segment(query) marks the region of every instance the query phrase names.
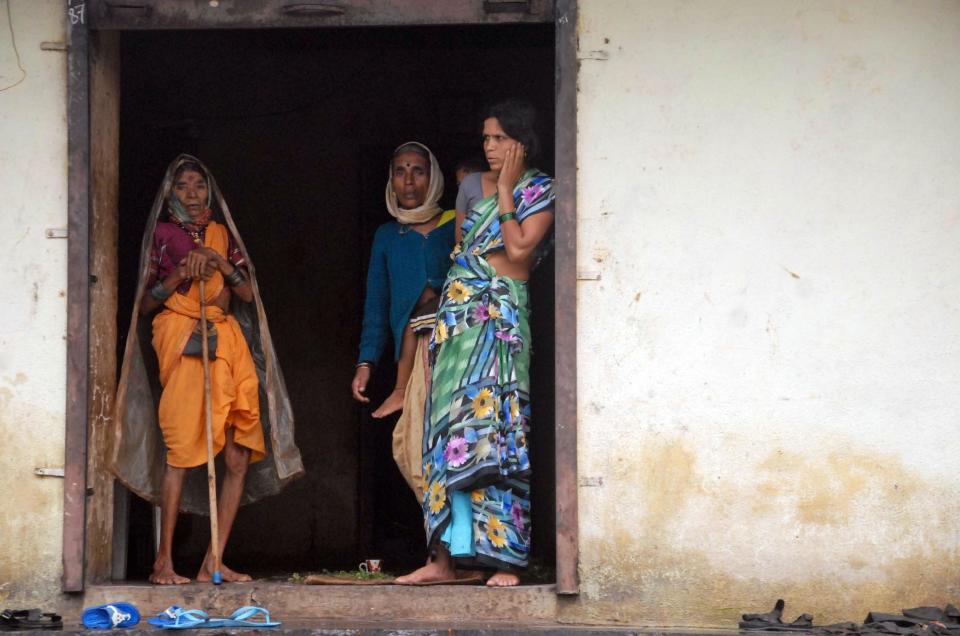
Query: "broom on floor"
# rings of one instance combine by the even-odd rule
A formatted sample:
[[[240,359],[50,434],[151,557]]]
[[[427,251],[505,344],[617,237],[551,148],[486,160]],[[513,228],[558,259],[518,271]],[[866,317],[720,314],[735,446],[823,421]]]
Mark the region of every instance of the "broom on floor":
[[[199,284],[203,371],[205,419],[207,454],[208,489],[209,497],[211,536],[211,555],[213,562],[212,582],[219,586],[222,582],[219,539],[217,505],[216,472],[214,460],[212,436],[212,400],[209,364],[208,327],[206,315],[206,304],[204,280],[200,279]]]

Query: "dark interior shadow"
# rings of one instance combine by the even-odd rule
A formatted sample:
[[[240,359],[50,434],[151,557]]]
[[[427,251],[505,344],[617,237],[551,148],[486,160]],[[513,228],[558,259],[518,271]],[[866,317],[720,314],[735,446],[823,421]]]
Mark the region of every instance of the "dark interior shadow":
[[[122,352],[133,299],[139,245],[145,220],[167,163],[181,151],[197,155],[211,168],[222,190],[257,269],[262,296],[296,416],[298,442],[308,474],[278,496],[242,508],[224,559],[232,567],[259,575],[354,567],[361,558],[378,557],[394,572],[423,562],[425,551],[419,506],[399,475],[390,453],[390,436],[395,420],[376,422],[350,398],[349,387],[359,339],[366,265],[374,230],[389,219],[382,201],[389,155],[396,145],[415,138],[432,148],[447,173],[446,207],[452,207],[457,192],[451,168],[458,158],[480,155],[480,119],[485,105],[507,96],[523,96],[538,105],[546,149],[541,168],[551,173],[554,87],[553,25],[382,29],[124,32],[122,39],[119,283],[118,344]],[[553,259],[549,259],[531,281],[534,335],[532,448],[534,465],[533,560],[550,569],[554,553],[553,424]],[[128,539],[128,579],[145,579],[153,559],[150,505],[133,498]],[[182,574],[195,574],[208,538],[207,517],[181,516],[174,552]],[[390,355],[383,360],[371,393],[375,403],[393,386]]]

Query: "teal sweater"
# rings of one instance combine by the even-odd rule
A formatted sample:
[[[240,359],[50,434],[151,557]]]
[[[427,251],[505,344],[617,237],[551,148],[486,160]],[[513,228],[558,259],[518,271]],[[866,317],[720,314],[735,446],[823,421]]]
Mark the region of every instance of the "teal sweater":
[[[428,285],[439,293],[451,263],[449,256],[454,244],[455,223],[452,211],[443,214],[437,227],[425,236],[397,222],[386,223],[378,228],[374,238],[367,277],[366,296],[358,362],[378,363],[386,344],[388,335],[392,335],[394,343],[394,361],[399,359],[403,331],[422,292]]]

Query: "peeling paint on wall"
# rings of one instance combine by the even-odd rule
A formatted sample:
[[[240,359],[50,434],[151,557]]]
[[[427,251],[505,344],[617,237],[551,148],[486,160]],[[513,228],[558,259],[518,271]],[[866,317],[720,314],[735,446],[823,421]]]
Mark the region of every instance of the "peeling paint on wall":
[[[753,478],[739,482],[724,475],[705,474],[696,457],[703,453],[734,454],[737,449],[719,446],[696,449],[683,441],[656,439],[626,444],[610,455],[601,489],[581,490],[582,514],[586,512],[581,545],[583,593],[579,602],[564,604],[564,618],[573,621],[608,621],[657,626],[732,626],[743,611],[761,609],[779,597],[787,598],[791,612],[813,611],[820,622],[862,619],[870,609],[894,610],[917,602],[944,606],[960,589],[954,576],[960,564],[954,541],[960,506],[946,486],[920,478],[894,457],[838,451],[808,458],[776,448],[741,463],[730,470]]]
[[[561,603],[562,620],[686,627],[732,627],[742,611],[767,611],[778,597],[787,600],[787,614],[813,613],[818,622],[862,620],[868,610],[894,611],[915,605],[944,605],[959,593],[960,481],[950,459],[960,453],[956,429],[960,403],[960,273],[955,220],[960,201],[960,86],[943,73],[960,65],[960,5],[933,1],[872,3],[715,0],[673,1],[583,0],[580,4],[578,267],[597,274],[578,286],[580,533],[582,595]]]
[[[64,466],[65,344],[66,303],[62,293],[66,283],[66,241],[48,240],[44,228],[66,226],[66,69],[64,51],[41,50],[40,42],[63,42],[65,31],[63,3],[56,0],[11,0],[9,7],[18,50],[27,76],[22,83],[3,92],[0,98],[0,136],[5,150],[0,154],[0,190],[4,202],[0,222],[0,249],[6,258],[0,272],[0,286],[4,291],[4,315],[0,327],[0,437],[13,443],[0,456],[0,490],[4,497],[4,513],[0,518],[0,605],[7,607],[54,607],[60,604],[62,509],[62,478],[37,476],[34,469]],[[7,39],[0,35],[0,75],[6,76],[13,59],[7,56]],[[7,34],[6,9],[0,12],[0,32]]]

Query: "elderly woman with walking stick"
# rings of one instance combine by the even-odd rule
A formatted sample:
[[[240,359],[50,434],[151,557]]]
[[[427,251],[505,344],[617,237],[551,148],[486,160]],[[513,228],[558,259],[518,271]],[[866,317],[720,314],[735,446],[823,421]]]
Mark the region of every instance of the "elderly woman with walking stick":
[[[161,390],[157,415],[164,449],[162,473],[154,456],[141,451],[135,441],[150,438],[136,405],[142,401],[145,370],[135,324],[131,327],[118,394],[118,446],[113,459],[113,470],[130,488],[161,505],[160,543],[150,580],[156,584],[184,584],[190,580],[174,571],[173,537],[188,469],[206,464],[212,539],[196,580],[228,583],[251,580],[219,562],[241,502],[278,491],[281,484],[303,472],[293,439],[292,416],[257,290],[256,279],[227,208],[208,170],[195,158],[182,154],[169,168],[148,224],[134,322],[155,312],[151,326]],[[257,471],[254,492],[245,492],[248,466],[269,456],[275,461]],[[225,473],[217,502],[214,457],[223,450]],[[160,485],[138,481],[141,473],[163,475]],[[264,425],[272,419],[273,425],[266,442]],[[261,422],[261,401],[268,412]],[[200,497],[192,491],[194,510]]]

